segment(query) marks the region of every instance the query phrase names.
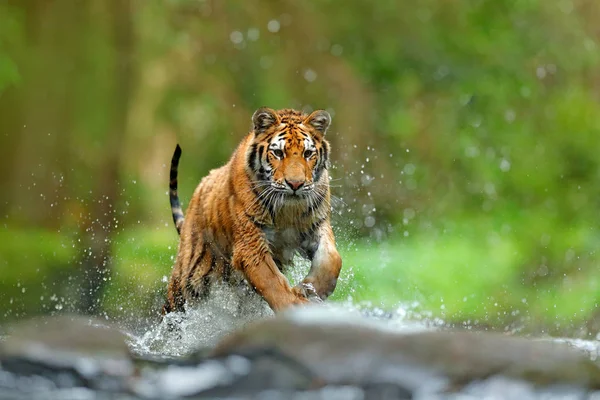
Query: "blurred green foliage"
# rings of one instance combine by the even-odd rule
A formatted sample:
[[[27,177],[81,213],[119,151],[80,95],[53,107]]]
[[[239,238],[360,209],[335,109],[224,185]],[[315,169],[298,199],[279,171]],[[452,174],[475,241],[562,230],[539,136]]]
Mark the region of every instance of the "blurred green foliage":
[[[99,279],[103,281],[102,308],[110,316],[150,315],[158,310],[177,244],[166,196],[168,164],[176,142],[184,148],[180,174],[181,197],[188,200],[200,177],[227,159],[249,126],[250,115],[259,106],[330,109],[335,119],[329,137],[334,149],[333,165],[336,228],[346,267],[334,299],[371,303],[388,309],[418,301],[421,310],[452,322],[568,333],[597,331],[600,200],[600,101],[599,3],[590,0],[540,1],[356,1],[326,0],[298,2],[180,0],[164,1],[92,0],[75,4],[69,1],[11,0],[0,4],[0,121],[1,177],[0,303],[6,319],[55,309],[60,300],[48,302],[49,295],[61,296],[66,307],[78,308],[79,286],[90,260],[111,270]]]

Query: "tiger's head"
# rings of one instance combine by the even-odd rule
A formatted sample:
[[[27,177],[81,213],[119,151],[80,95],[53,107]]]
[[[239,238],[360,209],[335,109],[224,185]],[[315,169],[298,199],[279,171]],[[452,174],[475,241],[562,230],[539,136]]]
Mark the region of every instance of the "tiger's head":
[[[327,166],[330,148],[324,137],[331,122],[331,117],[329,113],[323,110],[317,110],[308,115],[292,109],[285,109],[276,111],[262,106],[252,116],[254,139],[248,153],[248,167],[256,178],[255,187],[260,190],[298,200],[309,198],[317,193],[322,193],[328,183],[323,173]]]

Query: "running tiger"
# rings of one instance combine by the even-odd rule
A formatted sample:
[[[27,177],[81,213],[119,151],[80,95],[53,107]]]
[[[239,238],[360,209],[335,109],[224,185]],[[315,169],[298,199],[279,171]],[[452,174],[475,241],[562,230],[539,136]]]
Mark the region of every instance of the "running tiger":
[[[330,114],[320,109],[308,115],[292,109],[274,110],[264,107],[258,109],[252,116],[253,128],[240,143],[227,164],[210,172],[196,188],[184,218],[177,192],[177,171],[181,150],[178,144],[172,159],[170,181],[170,197],[173,219],[180,238],[177,256],[168,287],[167,300],[162,312],[183,311],[185,303],[207,295],[212,284],[220,281],[236,286],[246,281],[262,296],[274,311],[309,302],[309,296],[316,296],[323,301],[334,291],[342,264],[336,245],[330,221],[331,210],[328,165],[330,146],[324,137],[331,122]],[[310,271],[301,283],[292,288],[282,271],[291,263],[296,253],[311,261]]]

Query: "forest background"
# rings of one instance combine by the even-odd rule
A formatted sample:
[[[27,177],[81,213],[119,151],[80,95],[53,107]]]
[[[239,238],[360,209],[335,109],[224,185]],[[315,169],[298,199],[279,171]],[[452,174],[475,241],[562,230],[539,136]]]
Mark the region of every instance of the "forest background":
[[[153,318],[160,308],[178,242],[167,198],[168,166],[176,142],[184,148],[180,171],[180,194],[185,205],[200,177],[226,160],[250,126],[250,116],[258,106],[329,109],[334,119],[328,137],[333,146],[334,223],[345,267],[334,300],[460,324],[571,335],[595,334],[600,326],[599,228],[600,224],[600,3],[592,0],[454,0],[450,1],[340,0],[288,1],[182,0],[4,0],[0,8],[0,321],[59,311],[88,312],[118,319]],[[305,264],[289,278],[296,280]]]

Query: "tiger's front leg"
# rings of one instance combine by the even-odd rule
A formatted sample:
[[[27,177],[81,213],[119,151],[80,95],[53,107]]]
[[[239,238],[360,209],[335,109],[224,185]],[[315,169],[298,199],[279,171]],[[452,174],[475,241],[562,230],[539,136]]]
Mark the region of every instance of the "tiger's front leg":
[[[318,245],[312,258],[310,271],[306,277],[297,287],[303,289],[307,295],[313,290],[318,295],[321,300],[324,300],[334,292],[342,265],[342,260],[336,248],[333,231],[329,222],[325,222],[318,231],[318,237],[316,238]]]
[[[243,227],[239,230],[240,234],[235,240],[233,255],[233,266],[244,274],[248,281],[265,300],[275,312],[282,310],[291,306],[308,303],[308,299],[304,295],[304,291],[291,287],[287,279],[280,271],[272,257],[262,232],[248,219],[242,223]]]

